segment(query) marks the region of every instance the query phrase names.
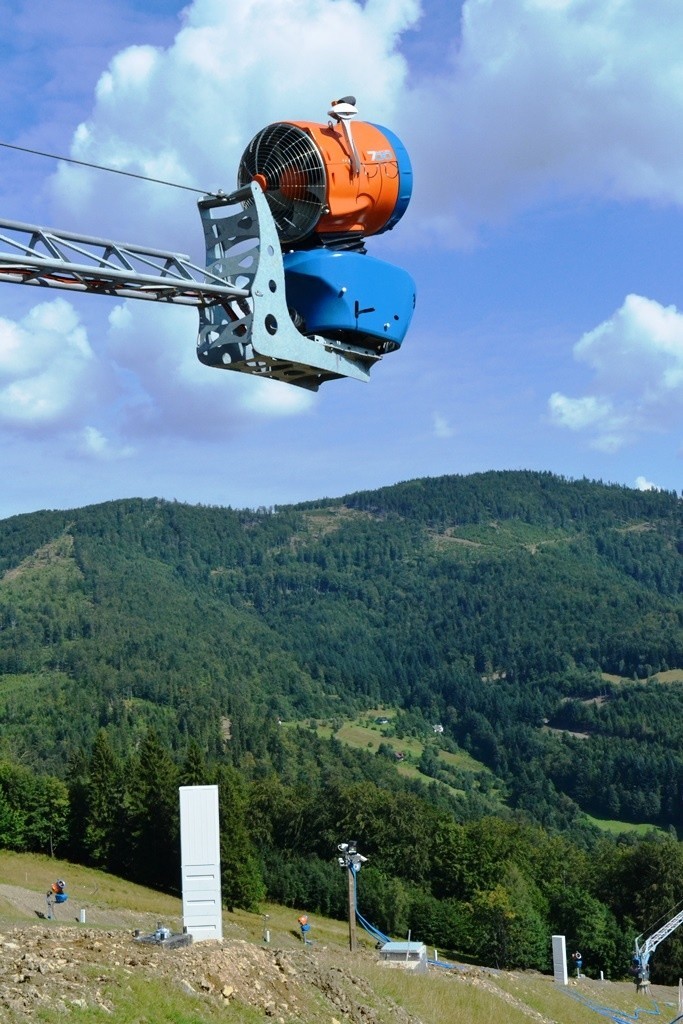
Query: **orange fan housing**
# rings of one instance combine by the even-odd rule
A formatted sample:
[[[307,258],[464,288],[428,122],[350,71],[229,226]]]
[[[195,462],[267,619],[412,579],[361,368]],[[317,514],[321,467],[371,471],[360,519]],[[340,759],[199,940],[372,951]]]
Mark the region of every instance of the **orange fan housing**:
[[[391,218],[398,203],[400,181],[398,161],[393,147],[385,135],[375,125],[365,122],[354,122],[353,136],[361,166],[359,174],[354,174],[352,158],[341,124],[324,125],[312,122],[290,122],[310,134],[323,159],[327,173],[327,205],[329,212],[323,213],[316,227],[316,234],[359,233],[367,236],[380,232]]]

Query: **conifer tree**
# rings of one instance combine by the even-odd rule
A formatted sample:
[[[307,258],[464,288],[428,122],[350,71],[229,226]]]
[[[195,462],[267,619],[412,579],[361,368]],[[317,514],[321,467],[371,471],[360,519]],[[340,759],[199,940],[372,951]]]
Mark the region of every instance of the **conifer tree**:
[[[238,772],[230,766],[220,766],[216,778],[219,788],[221,875],[223,901],[230,911],[237,907],[248,910],[255,910],[265,894],[262,872],[246,827],[246,810],[247,804],[244,784]]]
[[[100,728],[94,741],[85,783],[85,807],[86,819],[83,837],[83,847],[88,860],[96,867],[112,870],[116,870],[123,860],[122,851],[123,777],[122,766],[111,745],[106,731]]]
[[[128,801],[131,871],[134,877],[142,883],[167,890],[177,890],[180,878],[178,774],[168,748],[163,745],[157,732],[151,728],[143,740],[136,755],[132,758],[128,780]]]

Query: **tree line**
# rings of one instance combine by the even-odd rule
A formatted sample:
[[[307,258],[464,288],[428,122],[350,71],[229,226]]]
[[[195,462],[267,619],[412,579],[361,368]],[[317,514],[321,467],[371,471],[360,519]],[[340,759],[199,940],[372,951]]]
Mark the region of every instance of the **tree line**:
[[[208,765],[197,744],[190,743],[180,762],[151,729],[131,757],[123,761],[115,752],[104,729],[99,731],[89,752],[72,760],[64,782],[5,762],[0,765],[0,845],[5,848],[53,853],[176,894],[179,886],[178,785],[218,785],[220,794],[222,885],[225,906],[256,910],[264,898],[342,919],[346,913],[346,880],[337,863],[337,843],[353,838],[369,860],[358,877],[358,906],[365,918],[390,936],[408,934],[465,959],[500,967],[550,969],[550,934],[565,934],[570,945],[582,949],[587,973],[615,978],[626,976],[635,938],[679,904],[683,849],[675,838],[664,833],[618,840],[585,832],[580,841],[546,830],[518,814],[457,820],[454,809],[400,784],[389,789],[381,755],[338,756],[334,741],[322,741],[303,728],[281,738],[281,774],[255,764],[246,775],[225,762]],[[662,983],[675,981],[683,949],[683,939],[673,935],[654,958],[653,977]]]

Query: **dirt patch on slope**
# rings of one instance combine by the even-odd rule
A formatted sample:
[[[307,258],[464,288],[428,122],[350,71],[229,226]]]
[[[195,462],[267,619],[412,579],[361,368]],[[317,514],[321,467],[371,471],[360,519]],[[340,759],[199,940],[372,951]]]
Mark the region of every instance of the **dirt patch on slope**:
[[[225,1005],[236,1002],[255,1008],[277,1024],[325,1022],[332,1024],[377,1024],[388,1019],[376,1007],[376,999],[368,983],[354,975],[341,952],[265,949],[242,940],[200,943],[183,948],[169,949],[137,941],[131,933],[48,923],[12,928],[0,932],[0,1020],[23,1024],[42,1007],[65,1013],[74,1008],[97,1008],[112,1018],[117,1009],[106,993],[112,989],[111,982],[122,975],[159,978],[191,996]],[[397,1005],[391,1006],[391,1020],[399,1024],[419,1024],[418,1020]]]

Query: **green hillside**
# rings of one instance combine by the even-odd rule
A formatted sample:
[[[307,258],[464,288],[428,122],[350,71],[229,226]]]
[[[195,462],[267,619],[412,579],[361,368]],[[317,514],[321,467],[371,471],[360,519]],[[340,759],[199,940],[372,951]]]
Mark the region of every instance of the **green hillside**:
[[[343,914],[344,888],[331,858],[340,839],[353,834],[372,856],[368,896],[381,928],[421,927],[425,936],[491,962],[547,965],[546,927],[559,927],[570,912],[554,869],[535,864],[533,850],[562,841],[564,861],[583,877],[585,937],[606,964],[625,963],[631,935],[680,900],[672,874],[679,855],[674,835],[683,829],[683,505],[676,495],[522,472],[428,479],[293,507],[253,510],[194,507],[157,500],[123,500],[77,510],[36,513],[0,521],[0,844],[16,849],[59,850],[140,881],[173,888],[172,857],[157,856],[159,830],[175,843],[174,788],[181,781],[218,781],[235,829],[231,844],[234,906],[252,906],[266,892],[283,902]],[[641,848],[611,837],[600,821],[660,829],[640,843],[672,885],[636,886],[631,873]],[[494,853],[491,870],[461,867],[483,821]],[[500,921],[524,920],[524,949],[511,947]],[[381,735],[364,722],[375,708],[390,709],[390,723]],[[600,919],[601,938],[590,937]]]
[[[193,736],[208,753],[221,753],[228,718],[234,763],[276,720],[349,714],[381,702],[442,722],[448,735],[507,782],[512,803],[544,821],[559,813],[551,791],[560,791],[593,815],[683,827],[675,749],[681,749],[682,689],[647,680],[683,666],[683,578],[681,501],[674,495],[560,480],[548,474],[492,473],[418,481],[313,505],[256,512],[193,507],[158,501],[121,501],[64,513],[37,513],[0,522],[0,725],[7,754],[61,773],[69,756],[105,726],[121,754],[152,724],[175,750]],[[633,686],[607,683],[605,673],[635,682]],[[590,735],[588,744],[562,732]]]

